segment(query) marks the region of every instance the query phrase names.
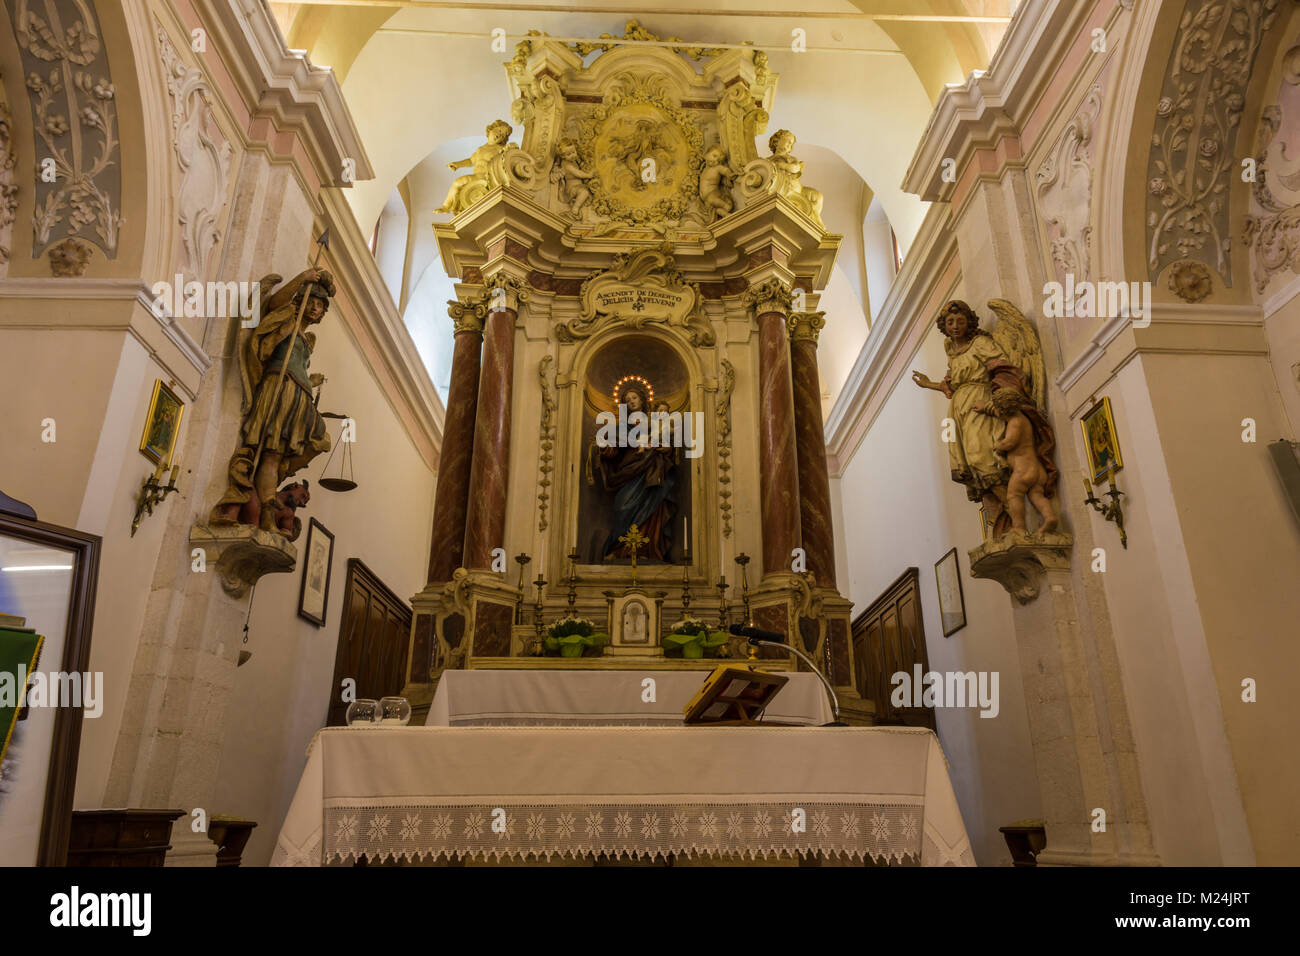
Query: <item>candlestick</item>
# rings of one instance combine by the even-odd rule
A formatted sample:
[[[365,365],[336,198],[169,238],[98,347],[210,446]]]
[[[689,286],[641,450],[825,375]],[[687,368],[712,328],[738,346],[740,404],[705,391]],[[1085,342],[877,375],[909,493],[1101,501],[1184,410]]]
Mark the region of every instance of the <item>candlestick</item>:
[[[1092,498],[1094,494],[1092,485],[1086,472],[1084,473],[1083,481],[1088,498]]]

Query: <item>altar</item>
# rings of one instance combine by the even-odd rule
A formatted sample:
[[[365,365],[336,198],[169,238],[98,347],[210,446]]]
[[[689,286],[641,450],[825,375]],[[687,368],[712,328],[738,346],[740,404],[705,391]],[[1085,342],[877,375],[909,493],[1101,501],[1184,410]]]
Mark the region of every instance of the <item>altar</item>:
[[[571,858],[774,858],[938,865],[975,865],[938,739],[929,729],[892,727],[372,727],[326,728],[316,735],[272,858],[272,865],[316,866],[359,861],[505,860],[519,862]]]
[[[682,725],[683,710],[711,671],[707,670],[643,671],[634,670],[462,670],[444,672],[425,722],[426,726],[622,726]],[[835,719],[820,681],[812,673],[788,673],[788,681],[765,712],[765,719],[778,723],[823,726]]]

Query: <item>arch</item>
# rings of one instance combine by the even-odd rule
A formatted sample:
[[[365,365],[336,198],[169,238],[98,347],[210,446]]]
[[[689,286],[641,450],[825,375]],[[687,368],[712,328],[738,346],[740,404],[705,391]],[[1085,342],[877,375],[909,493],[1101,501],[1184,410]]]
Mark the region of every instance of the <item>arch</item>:
[[[1226,0],[1189,0],[1182,4],[1144,5],[1136,9],[1133,27],[1125,42],[1133,47],[1125,53],[1103,134],[1116,147],[1108,153],[1096,191],[1101,217],[1097,246],[1101,276],[1149,280],[1156,299],[1175,300],[1166,282],[1177,259],[1190,259],[1207,268],[1213,286],[1207,301],[1226,304],[1251,302],[1248,249],[1241,240],[1249,207],[1250,185],[1241,178],[1235,158],[1254,154],[1253,135],[1265,106],[1266,80],[1286,32],[1273,27],[1257,31],[1257,47],[1244,50],[1249,59],[1240,83],[1226,82],[1214,108],[1207,108],[1202,97],[1185,107],[1177,100],[1178,81],[1207,82],[1215,69],[1200,69],[1201,47],[1193,34],[1206,22],[1226,31],[1235,31]],[[1198,170],[1222,156],[1228,165],[1216,178],[1225,187],[1188,205],[1180,199],[1175,209],[1195,209],[1202,222],[1213,221],[1214,231],[1201,247],[1179,245],[1186,232],[1160,229],[1167,210],[1160,197],[1174,188],[1171,178],[1188,168],[1181,157],[1195,149]],[[1178,138],[1185,147],[1177,164],[1160,166],[1169,150],[1152,148],[1154,136],[1172,144],[1170,125],[1191,123]],[[1249,0],[1247,13],[1262,25],[1270,14],[1264,0]],[[1217,46],[1229,39],[1216,31],[1208,42]],[[1231,114],[1236,114],[1224,135],[1217,127]],[[1192,178],[1185,172],[1177,194],[1179,198]],[[1223,16],[1198,18],[1204,12],[1218,9]],[[1224,105],[1231,96],[1241,98],[1235,109]],[[1217,198],[1223,216],[1216,216],[1211,205]],[[1151,227],[1150,214],[1157,214],[1157,227]],[[1227,109],[1220,117],[1214,109]]]

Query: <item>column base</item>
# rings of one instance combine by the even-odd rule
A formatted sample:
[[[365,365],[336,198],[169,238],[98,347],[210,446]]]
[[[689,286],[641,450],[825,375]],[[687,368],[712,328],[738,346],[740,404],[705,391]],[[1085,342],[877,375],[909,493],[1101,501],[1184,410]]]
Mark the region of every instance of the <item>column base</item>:
[[[190,829],[189,822],[193,818],[187,815],[176,822],[183,827],[178,834],[174,829],[171,840],[171,848],[167,853],[164,863],[165,867],[216,867],[219,848],[209,837],[207,833],[195,833]]]

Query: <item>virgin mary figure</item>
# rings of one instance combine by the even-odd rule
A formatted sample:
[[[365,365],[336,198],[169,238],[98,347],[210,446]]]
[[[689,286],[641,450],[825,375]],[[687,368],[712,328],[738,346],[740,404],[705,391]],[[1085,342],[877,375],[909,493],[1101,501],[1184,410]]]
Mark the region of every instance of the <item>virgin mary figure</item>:
[[[594,465],[605,489],[614,493],[613,527],[601,551],[603,559],[632,557],[630,547],[619,542],[634,523],[648,542],[641,556],[666,563],[671,560],[673,518],[677,512],[677,449],[670,447],[651,447],[647,436],[641,441],[622,446],[596,447]],[[625,386],[619,396],[619,405],[625,405],[627,417],[639,412],[649,415],[648,395],[641,385],[633,383]]]

